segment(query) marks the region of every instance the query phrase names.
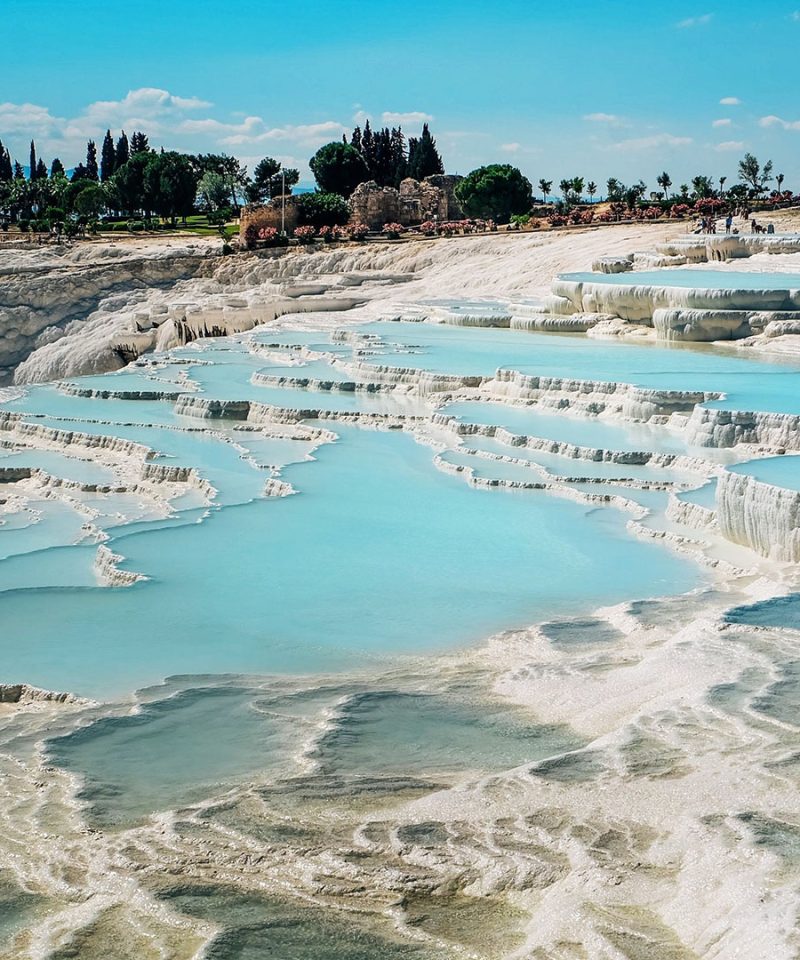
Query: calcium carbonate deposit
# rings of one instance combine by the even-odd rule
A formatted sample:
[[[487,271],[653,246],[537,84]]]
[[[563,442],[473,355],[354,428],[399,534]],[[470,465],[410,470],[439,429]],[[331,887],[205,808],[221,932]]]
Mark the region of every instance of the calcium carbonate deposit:
[[[623,226],[602,231],[219,256],[213,244],[16,252],[0,294],[0,358],[7,380],[0,399],[0,958],[172,960],[278,958],[535,958],[539,960],[790,960],[798,955],[800,541],[800,362],[792,352],[800,302],[796,239],[720,244],[669,235],[670,227]]]

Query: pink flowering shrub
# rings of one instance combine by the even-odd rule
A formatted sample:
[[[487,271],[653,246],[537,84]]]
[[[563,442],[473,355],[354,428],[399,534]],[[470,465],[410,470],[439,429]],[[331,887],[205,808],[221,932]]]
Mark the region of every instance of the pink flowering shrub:
[[[387,239],[398,239],[405,231],[405,227],[399,223],[393,222],[385,223],[383,227],[383,233]]]
[[[317,231],[317,237],[327,243],[338,241],[342,239],[344,235],[344,233],[341,227],[337,225],[322,225]]]
[[[437,229],[437,225],[432,220],[427,220],[420,224],[419,231],[425,236],[434,236]]]
[[[548,217],[548,221],[551,227],[559,227],[564,226],[567,222],[567,218],[559,214],[554,213]]]
[[[688,204],[683,203],[679,204],[674,204],[671,209],[671,215],[676,218],[682,218],[688,216],[691,212],[691,208]]]
[[[712,215],[717,214],[723,210],[727,205],[725,201],[719,198],[712,197],[698,199],[694,205],[694,213],[702,215]]]
[[[269,244],[274,243],[278,235],[278,231],[275,227],[268,226],[258,229],[258,240]]]
[[[368,225],[361,223],[356,223],[348,226],[346,230],[347,235],[350,240],[362,241],[366,238],[370,231]]]
[[[294,229],[293,234],[295,238],[299,240],[301,244],[309,244],[314,240],[316,232],[314,226],[299,226]]]

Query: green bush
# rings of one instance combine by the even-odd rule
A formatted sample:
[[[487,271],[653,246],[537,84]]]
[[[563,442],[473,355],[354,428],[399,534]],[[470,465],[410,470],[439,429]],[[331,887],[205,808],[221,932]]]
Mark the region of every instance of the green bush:
[[[20,218],[18,221],[18,227],[21,233],[27,233],[29,229],[30,225],[30,220],[25,218]]]
[[[129,220],[126,225],[128,232],[132,233],[137,232],[143,232],[146,228],[145,221],[141,220]]]
[[[317,192],[297,195],[296,202],[299,226],[329,227],[346,225],[350,216],[350,208],[344,197],[337,193],[317,191]]]
[[[456,196],[468,216],[495,219],[505,223],[513,215],[523,215],[529,212],[532,204],[532,188],[528,179],[524,177],[519,169],[507,164],[491,164],[474,170],[457,184],[455,190]]]

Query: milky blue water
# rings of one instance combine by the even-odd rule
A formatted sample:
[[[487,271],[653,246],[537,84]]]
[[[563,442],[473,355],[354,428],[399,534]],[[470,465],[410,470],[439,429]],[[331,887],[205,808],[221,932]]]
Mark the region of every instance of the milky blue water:
[[[439,412],[457,417],[464,422],[499,425],[516,434],[566,442],[579,446],[624,451],[647,451],[686,452],[687,446],[676,436],[672,436],[663,429],[657,429],[646,424],[623,424],[596,419],[566,415],[542,413],[534,406],[511,406],[501,402],[461,401],[443,405]]]
[[[796,360],[766,362],[751,358],[735,348],[717,347],[704,344],[634,343],[630,341],[593,340],[579,334],[557,334],[511,330],[458,327],[427,323],[386,322],[365,325],[357,328],[362,334],[378,334],[385,343],[372,347],[364,362],[469,375],[493,375],[498,368],[511,369],[534,375],[606,381],[622,381],[646,388],[725,393],[726,398],[711,405],[734,409],[800,413],[800,363]]]
[[[66,687],[95,695],[119,692],[176,672],[261,672],[348,669],[402,653],[424,652],[479,640],[496,629],[523,625],[547,615],[579,609],[632,594],[689,588],[697,579],[695,568],[657,547],[600,527],[583,506],[566,502],[555,510],[549,499],[526,493],[503,495],[473,489],[433,468],[430,451],[404,435],[339,427],[341,442],[318,449],[315,463],[286,467],[284,474],[302,493],[283,500],[259,500],[214,511],[203,523],[125,534],[124,528],[115,532],[109,545],[127,558],[125,568],[149,574],[151,580],[126,589],[77,591],[9,591],[0,595],[0,616],[8,627],[5,659],[13,673],[45,686]]]
[[[713,479],[703,485],[695,489],[682,492],[678,495],[680,499],[703,506],[708,509],[716,509],[716,498],[717,480]]]
[[[800,456],[792,455],[785,456],[771,457],[747,462],[730,467],[731,472],[749,475],[762,482],[800,492]]]

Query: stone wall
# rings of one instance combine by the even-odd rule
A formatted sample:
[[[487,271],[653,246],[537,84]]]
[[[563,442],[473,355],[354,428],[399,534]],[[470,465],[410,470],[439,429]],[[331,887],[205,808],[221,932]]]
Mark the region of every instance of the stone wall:
[[[364,223],[374,230],[380,230],[385,223],[398,222],[406,226],[434,219],[441,221],[463,218],[463,213],[455,197],[454,189],[462,177],[447,175],[435,175],[420,181],[408,178],[402,181],[398,190],[390,187],[381,187],[373,180],[358,185],[351,198],[351,221]]]
[[[256,217],[259,227],[271,226],[280,231],[282,223],[282,198],[278,197],[265,204],[250,204],[243,207],[240,216],[240,234],[244,236],[248,223]],[[287,195],[285,199],[285,227],[288,234],[298,225],[297,197]]]

